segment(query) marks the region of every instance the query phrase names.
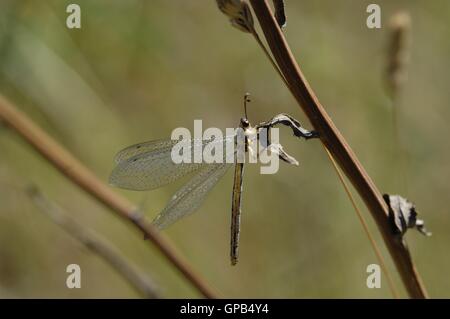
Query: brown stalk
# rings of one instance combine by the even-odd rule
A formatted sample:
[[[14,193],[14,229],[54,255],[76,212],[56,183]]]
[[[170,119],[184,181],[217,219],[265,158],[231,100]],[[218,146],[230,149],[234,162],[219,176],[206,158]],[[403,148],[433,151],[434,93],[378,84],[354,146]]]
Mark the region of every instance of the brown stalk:
[[[402,191],[407,192],[408,188],[407,178],[408,162],[408,154],[407,150],[402,143],[401,124],[402,90],[408,77],[407,67],[409,63],[412,38],[411,35],[411,18],[408,12],[400,11],[391,17],[389,23],[389,41],[386,67],[385,82],[387,92],[391,100],[392,123],[394,136],[392,140],[393,144],[393,153],[397,167],[399,184],[402,188]]]
[[[66,231],[71,236],[79,241],[93,253],[101,258],[105,261],[134,288],[139,293],[145,298],[155,299],[160,297],[158,289],[153,281],[143,272],[133,264],[111,243],[101,236],[92,230],[88,229],[77,223],[74,219],[70,218],[68,213],[61,207],[46,197],[34,186],[27,188],[26,192],[39,210],[52,221]]]
[[[427,293],[407,248],[398,237],[393,234],[388,218],[388,209],[379,191],[368,175],[352,150],[332,121],[307,82],[299,67],[283,34],[276,21],[266,0],[249,0],[264,33],[266,40],[284,78],[289,83],[288,87],[313,126],[320,134],[322,142],[332,155],[355,188],[367,206],[373,217],[392,257],[403,282],[411,298],[428,298]]]
[[[217,298],[216,294],[197,273],[193,270],[189,264],[176,250],[169,240],[155,229],[151,224],[141,217],[135,206],[125,198],[116,193],[109,187],[99,179],[95,175],[64,148],[40,128],[29,118],[6,99],[0,95],[0,122],[4,122],[9,128],[13,130],[29,144],[49,162],[71,181],[94,198],[119,216],[132,223],[142,231],[145,235],[183,276],[189,282],[206,298]]]

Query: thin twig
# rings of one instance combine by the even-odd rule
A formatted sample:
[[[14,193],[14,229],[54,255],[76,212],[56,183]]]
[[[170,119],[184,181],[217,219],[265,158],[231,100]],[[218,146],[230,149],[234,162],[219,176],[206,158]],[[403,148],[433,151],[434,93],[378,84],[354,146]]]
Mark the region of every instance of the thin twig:
[[[38,208],[43,213],[63,229],[70,235],[82,243],[95,254],[99,256],[109,264],[128,282],[143,296],[151,299],[160,298],[160,295],[154,282],[144,273],[129,261],[120,251],[104,238],[99,235],[91,229],[87,229],[79,224],[74,219],[70,218],[68,213],[64,212],[63,208],[53,202],[43,195],[37,187],[33,186],[27,189],[26,192]]]
[[[249,0],[257,17],[271,51],[286,81],[290,83],[289,88],[315,129],[319,132],[322,142],[332,155],[366,204],[379,229],[410,296],[414,298],[427,298],[427,294],[418,272],[406,247],[393,235],[388,218],[388,209],[379,191],[355,155],[350,147],[334,124],[309,85],[301,71],[281,30],[278,26],[266,0]]]
[[[119,216],[132,223],[140,229],[145,235],[183,276],[206,298],[216,298],[216,294],[206,283],[203,278],[196,273],[189,264],[176,250],[167,237],[162,234],[143,218],[134,205],[125,198],[116,193],[98,178],[72,155],[39,127],[29,118],[6,99],[0,95],[0,121],[3,121],[9,128],[13,130],[28,143],[50,163],[72,182],[94,198]]]
[[[255,29],[253,27],[252,32],[251,32],[258,44],[265,54],[280,77],[287,87],[289,88],[290,84],[288,83],[284,77],[284,76],[278,67],[276,63],[270,54],[265,45],[264,45]]]
[[[387,92],[391,100],[392,123],[394,136],[392,140],[394,145],[393,154],[396,160],[394,162],[397,167],[398,177],[401,181],[397,184],[402,187],[404,192],[407,192],[408,185],[407,180],[408,158],[407,150],[403,147],[401,129],[401,93],[408,76],[407,67],[409,63],[411,43],[411,17],[407,12],[401,11],[391,17],[389,24],[389,40],[386,68],[385,81]]]
[[[369,240],[379,262],[382,270],[386,276],[389,287],[393,296],[397,299],[399,298],[399,294],[395,286],[394,282],[390,273],[387,267],[383,256],[375,240],[370,232],[368,225],[363,216],[351,192],[349,187],[346,182],[345,179],[336,162],[329,151],[324,146],[325,150],[332,165],[338,176],[340,181],[343,186],[348,197],[366,234]]]

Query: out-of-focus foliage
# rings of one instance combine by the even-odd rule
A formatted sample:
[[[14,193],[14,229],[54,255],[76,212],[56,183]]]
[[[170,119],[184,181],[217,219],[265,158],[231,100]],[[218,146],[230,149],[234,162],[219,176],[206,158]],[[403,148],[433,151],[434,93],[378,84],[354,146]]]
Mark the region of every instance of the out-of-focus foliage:
[[[65,27],[66,6],[74,1],[2,1],[0,8],[0,90],[105,181],[112,167],[115,152],[132,143],[169,137],[175,127],[193,128],[193,119],[203,119],[204,127],[236,127],[243,112],[242,97],[246,91],[253,93],[248,116],[253,123],[271,118],[275,113],[288,112],[310,128],[309,124],[251,36],[233,29],[213,1],[131,1],[76,1],[82,9],[82,29],[70,30]],[[407,239],[414,258],[432,297],[450,297],[450,278],[445,270],[450,269],[448,200],[450,173],[450,149],[448,145],[450,110],[450,27],[450,2],[446,0],[421,1],[381,0],[383,28],[371,31],[365,26],[367,1],[304,0],[287,2],[287,26],[284,32],[309,82],[377,185],[384,192],[399,193],[413,201],[434,237],[426,238],[413,231],[408,232]],[[385,280],[380,289],[367,289],[365,268],[377,260],[319,141],[298,141],[283,129],[281,139],[286,150],[301,161],[299,168],[283,164],[277,175],[260,175],[258,166],[248,166],[245,173],[240,263],[234,268],[228,264],[232,173],[222,180],[197,213],[169,228],[166,233],[197,270],[226,297],[391,297]],[[124,224],[64,178],[7,128],[0,126],[0,297],[136,297],[135,292],[109,267],[39,213],[22,190],[33,181],[52,199],[69,210],[78,221],[106,236],[158,282],[167,297],[193,297],[197,294],[132,227]],[[392,122],[392,105],[384,89],[383,76],[389,34],[387,19],[399,9],[408,10],[412,16],[413,30],[409,76],[398,104],[400,142],[407,155],[406,162],[399,162]],[[116,190],[144,207],[148,218],[154,218],[181,182],[147,193]],[[66,289],[66,265],[78,263],[82,269],[82,289]],[[369,213],[363,209],[400,288],[401,283]]]

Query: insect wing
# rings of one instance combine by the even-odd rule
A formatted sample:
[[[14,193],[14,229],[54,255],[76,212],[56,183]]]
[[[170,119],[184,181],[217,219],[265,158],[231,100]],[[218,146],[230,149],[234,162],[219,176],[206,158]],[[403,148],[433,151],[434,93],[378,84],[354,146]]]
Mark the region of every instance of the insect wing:
[[[126,189],[135,190],[151,190],[168,184],[200,168],[201,163],[174,163],[171,156],[172,148],[178,141],[167,140],[166,142],[149,142],[132,146],[121,151],[116,157],[117,165],[111,173],[109,181],[111,185]],[[201,141],[193,141],[192,144],[203,142]],[[190,150],[194,151],[194,146]]]
[[[221,164],[210,164],[201,169],[202,170],[174,194],[164,209],[155,219],[152,223],[158,228],[162,229],[170,225],[181,218],[190,214],[197,210],[203,202],[208,194],[226,172],[232,164],[223,163]]]
[[[127,147],[116,154],[114,160],[117,164],[126,160],[134,156],[152,152],[157,150],[161,151],[164,149],[169,148],[171,149],[179,140],[172,140],[162,139],[160,140],[156,140],[140,143]]]
[[[207,140],[202,140],[198,139],[185,141],[186,145],[185,151],[187,152],[191,161],[190,163],[175,163],[172,158],[172,148],[180,141],[174,140],[164,140],[152,141],[134,145],[126,148],[117,154],[115,160],[117,164],[112,173],[109,180],[111,185],[132,190],[151,190],[168,184],[198,169],[207,164],[203,163],[193,163],[193,159],[197,157],[202,158],[203,149],[206,145],[210,145],[218,143],[224,145],[229,140],[233,138],[231,135],[221,139]],[[224,158],[227,156],[225,152]]]

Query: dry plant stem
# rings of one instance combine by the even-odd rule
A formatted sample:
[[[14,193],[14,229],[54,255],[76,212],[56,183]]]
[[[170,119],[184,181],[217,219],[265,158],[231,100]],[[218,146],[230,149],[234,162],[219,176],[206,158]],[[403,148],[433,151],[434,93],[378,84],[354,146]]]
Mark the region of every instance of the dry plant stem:
[[[263,50],[266,56],[269,60],[274,68],[285,84],[289,89],[290,84],[287,82],[277,65],[261,40],[255,29],[253,29],[252,32],[251,32],[261,49]]]
[[[383,272],[386,276],[389,287],[394,298],[398,299],[399,295],[389,271],[387,267],[383,256],[376,242],[371,234],[367,224],[350,190],[350,189],[345,180],[345,178],[341,172],[336,162],[326,147],[324,145],[324,148],[332,165],[338,176],[340,181],[344,188],[346,193],[349,198],[354,209],[357,214],[359,220],[362,225],[365,232],[369,240],[379,262]]]
[[[427,298],[427,293],[414,264],[408,250],[403,244],[401,240],[393,234],[388,218],[388,209],[382,198],[380,193],[341,134],[336,127],[308,84],[295,60],[284,36],[277,24],[266,0],[249,0],[257,17],[271,51],[285,79],[290,85],[288,86],[298,103],[305,113],[313,126],[320,134],[322,142],[332,155],[360,195],[374,218],[408,292],[412,298]]]
[[[0,122],[3,121],[6,125],[17,133],[49,162],[71,181],[77,185],[83,190],[116,214],[137,226],[145,235],[183,276],[206,298],[217,298],[216,294],[196,272],[195,272],[188,263],[175,249],[168,239],[156,230],[151,224],[141,217],[135,206],[126,199],[115,192],[99,179],[94,174],[40,128],[2,96],[0,94]]]
[[[391,17],[389,23],[389,32],[390,30],[385,80],[385,84],[389,95],[391,99],[392,120],[393,124],[394,136],[393,140],[394,146],[394,153],[397,160],[395,162],[398,167],[400,183],[399,184],[406,194],[408,190],[407,176],[408,158],[407,150],[403,146],[402,141],[400,120],[401,118],[401,95],[403,87],[407,79],[407,68],[409,60],[411,45],[411,18],[409,13],[401,11]]]
[[[407,173],[409,164],[408,159],[408,155],[406,150],[402,142],[400,108],[401,107],[399,90],[393,93],[391,98],[392,114],[392,121],[393,133],[394,135],[392,139],[394,146],[394,151],[393,149],[394,156],[393,160],[394,166],[397,166],[397,173],[399,192],[408,193]]]
[[[27,193],[38,208],[56,224],[65,230],[69,234],[83,244],[95,254],[99,256],[115,269],[120,275],[136,289],[143,297],[152,299],[156,298],[160,298],[157,287],[149,277],[141,271],[121,254],[110,242],[100,236],[92,230],[86,229],[70,218],[66,212],[59,206],[47,198],[37,188],[33,187],[27,190]]]

